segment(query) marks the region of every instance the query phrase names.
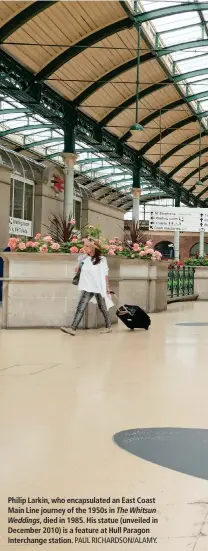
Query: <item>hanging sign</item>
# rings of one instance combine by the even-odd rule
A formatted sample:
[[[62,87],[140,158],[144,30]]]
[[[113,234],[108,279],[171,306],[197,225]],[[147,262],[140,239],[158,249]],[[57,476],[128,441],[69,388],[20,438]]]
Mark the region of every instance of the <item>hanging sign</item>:
[[[19,218],[10,217],[9,220],[9,234],[12,235],[16,235],[30,237],[32,236],[32,222],[27,220],[17,219]]]
[[[151,207],[150,211],[149,230],[158,231],[168,231],[193,232],[208,231],[208,216],[207,209],[192,208],[180,207],[162,207]]]

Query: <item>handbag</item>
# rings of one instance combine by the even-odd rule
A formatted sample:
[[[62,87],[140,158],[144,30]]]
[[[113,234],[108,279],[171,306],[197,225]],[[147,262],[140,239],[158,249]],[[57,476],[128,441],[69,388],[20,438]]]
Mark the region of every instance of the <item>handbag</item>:
[[[78,268],[78,269],[72,281],[72,284],[76,286],[78,286],[80,278],[81,272],[82,267],[84,263],[84,261],[82,261]]]

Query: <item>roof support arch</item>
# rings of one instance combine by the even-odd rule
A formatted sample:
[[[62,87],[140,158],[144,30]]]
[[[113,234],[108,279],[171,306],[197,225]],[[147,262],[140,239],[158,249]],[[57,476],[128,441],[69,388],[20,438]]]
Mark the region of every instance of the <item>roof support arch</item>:
[[[168,173],[168,177],[171,178],[179,171],[186,166],[186,164],[197,158],[199,155],[199,151],[196,152],[187,158],[178,165],[170,172]],[[207,147],[203,149],[201,153],[202,156],[206,153],[208,152],[208,147]]]
[[[101,88],[106,84],[130,69],[136,67],[137,63],[137,57],[124,63],[113,69],[106,74],[101,77],[96,81],[94,82],[76,97],[73,103],[78,106],[84,102],[90,96],[95,92]],[[154,58],[153,53],[149,52],[141,56],[140,64],[142,64]]]
[[[196,121],[196,116],[193,115],[181,121],[179,121],[172,126],[168,128],[167,128],[160,133],[155,136],[144,146],[140,149],[139,154],[141,156],[145,155],[149,150],[161,140],[167,136],[168,135],[174,132],[179,129],[180,129],[189,124]]]
[[[199,167],[196,168],[191,172],[181,181],[181,185],[183,185],[189,180],[196,175],[199,171]],[[201,164],[201,170],[206,169],[204,168],[208,167],[208,162],[203,163],[205,164]]]
[[[159,18],[171,16],[171,15],[184,13],[186,12],[204,10],[202,11],[208,10],[208,6],[207,2],[195,2],[191,3],[187,2],[180,5],[174,5],[153,10],[136,14],[135,15],[135,20],[139,23],[148,22],[146,21],[154,20]]]
[[[174,83],[177,83],[187,79],[192,78],[199,76],[202,76],[208,74],[208,68],[202,68],[193,71],[189,71],[184,73],[174,75],[173,78]],[[189,84],[191,85],[192,84],[196,84],[196,82],[193,82]]]
[[[52,5],[57,3],[57,1],[48,1],[42,0],[40,1],[36,1],[31,4],[27,7],[18,13],[2,26],[0,30],[0,42],[3,42],[16,31],[26,23],[40,13],[48,8]]]
[[[188,145],[199,139],[200,135],[199,133],[198,133],[194,135],[186,140],[186,141],[179,144],[172,149],[164,155],[162,156],[161,160],[156,162],[154,166],[157,168],[165,162],[170,158],[175,155],[181,150]],[[206,132],[204,130],[201,135],[203,138],[206,134]]]
[[[40,82],[46,80],[54,73],[64,65],[80,53],[84,51],[92,46],[97,43],[114,34],[126,29],[133,27],[134,23],[129,18],[125,18],[114,23],[106,27],[94,32],[89,36],[84,38],[75,44],[68,48],[63,52],[56,57],[43,68],[40,72],[35,75],[35,80]]]
[[[136,102],[136,94],[134,94],[134,95],[127,99],[118,106],[108,113],[99,123],[101,127],[108,126],[106,125],[110,122],[118,115],[123,111]],[[150,94],[162,88],[168,84],[171,84],[168,78],[156,84],[151,85],[150,87],[146,88],[140,92],[140,100]]]
[[[145,127],[148,124],[160,116],[160,113],[165,114],[162,112],[165,112],[173,110],[182,105],[184,105],[184,101],[181,97],[181,99],[177,100],[162,107],[162,108],[155,111],[140,121],[141,126]],[[122,143],[127,141],[130,137],[132,132],[128,131],[123,135],[121,139]]]
[[[156,56],[160,58],[161,57],[171,54],[171,53],[200,47],[204,47],[208,45],[208,39],[205,39],[201,40],[195,40],[193,41],[176,44],[162,48],[159,48],[155,50]]]

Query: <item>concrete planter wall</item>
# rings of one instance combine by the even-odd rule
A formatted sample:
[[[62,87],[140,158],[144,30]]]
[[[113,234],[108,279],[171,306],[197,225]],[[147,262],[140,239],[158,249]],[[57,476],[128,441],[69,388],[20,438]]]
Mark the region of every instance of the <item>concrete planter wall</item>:
[[[16,253],[2,253],[2,257],[4,261],[4,277],[8,279],[3,284],[2,324],[3,328],[36,327],[58,327],[71,324],[78,300],[79,294],[77,287],[72,284],[72,280],[75,274],[75,269],[77,265],[77,255],[33,253]],[[81,328],[103,327],[103,317],[97,310],[96,305],[90,303],[83,320],[80,325]],[[109,258],[110,278],[111,289],[118,295],[119,266],[117,259]],[[112,323],[117,323],[116,306],[110,310]]]
[[[167,293],[168,271],[167,262],[154,262],[146,260],[120,258],[120,263],[119,299],[122,304],[137,304],[147,312],[151,313],[163,311],[167,309]]]
[[[79,292],[72,282],[77,264],[77,255],[32,253],[16,253],[1,253],[4,261],[4,276],[6,280],[3,284],[3,315],[2,324],[3,328],[34,327],[58,327],[71,324],[79,296]],[[158,312],[167,309],[167,263],[125,259],[116,257],[108,257],[110,288],[117,295],[120,304],[137,304],[149,312]],[[81,328],[103,327],[103,317],[94,304],[90,303],[83,320],[80,325]],[[117,323],[116,306],[110,312],[112,323]]]
[[[194,282],[194,293],[198,296],[198,300],[208,300],[208,266],[194,266],[195,267]]]

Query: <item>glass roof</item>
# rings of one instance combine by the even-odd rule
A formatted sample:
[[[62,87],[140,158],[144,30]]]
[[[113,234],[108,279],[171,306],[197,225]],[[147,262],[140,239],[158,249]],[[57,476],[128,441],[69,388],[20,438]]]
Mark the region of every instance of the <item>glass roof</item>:
[[[174,14],[152,20],[152,25],[158,34],[159,45],[165,47],[186,43],[187,47],[182,50],[169,53],[168,58],[175,62],[175,73],[184,73],[207,68],[207,76],[202,76],[188,77],[182,82],[190,85],[188,95],[204,92],[206,95],[198,100],[198,109],[201,111],[208,111],[208,44],[194,45],[194,48],[189,48],[187,43],[194,41],[208,39],[208,11],[196,11]],[[142,9],[142,11],[148,11],[180,5],[186,3],[175,0],[157,1],[141,0],[137,3]],[[196,4],[196,0],[189,0],[188,4],[192,3]],[[167,55],[163,58],[166,62]],[[207,120],[204,121],[207,127]]]
[[[31,159],[36,159],[42,162],[46,161],[53,161],[63,166],[62,154],[64,147],[64,138],[63,131],[56,127],[40,116],[32,114],[29,109],[24,106],[7,95],[1,95],[0,100],[0,140],[5,146],[5,141],[13,150],[22,154],[27,151],[27,156],[31,155]],[[124,193],[130,196],[133,183],[133,179],[131,170],[122,166],[118,163],[111,161],[107,157],[81,141],[76,141],[76,151],[78,155],[78,159],[75,169],[80,176],[80,183],[82,178],[87,176],[93,187],[97,183]],[[153,181],[149,181],[144,177],[141,182],[142,192],[143,196],[147,195],[160,196],[160,190],[156,188]]]

